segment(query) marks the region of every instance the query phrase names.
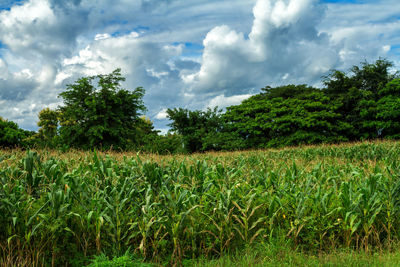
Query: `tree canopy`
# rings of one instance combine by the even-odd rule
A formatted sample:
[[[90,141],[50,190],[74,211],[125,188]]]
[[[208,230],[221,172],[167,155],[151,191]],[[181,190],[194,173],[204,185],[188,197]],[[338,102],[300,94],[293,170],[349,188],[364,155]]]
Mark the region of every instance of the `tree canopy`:
[[[132,91],[121,88],[121,83],[126,79],[120,75],[122,70],[118,69],[109,74],[81,78],[74,83],[67,85],[67,90],[59,95],[63,99],[64,105],[59,107],[60,117],[60,135],[62,140],[67,144],[74,147],[86,148],[99,147],[108,148],[112,147],[117,148],[125,148],[138,141],[136,128],[141,121],[140,116],[146,109],[143,103],[144,89],[139,87]]]
[[[254,96],[244,101],[239,105],[228,107],[224,116],[226,121],[230,122],[231,126],[246,142],[248,147],[273,147],[285,145],[308,144],[312,143],[345,141],[348,139],[342,134],[349,126],[345,123],[339,123],[341,116],[338,111],[341,106],[340,102],[334,101],[323,93],[322,91],[301,85],[299,86],[290,85],[286,87],[278,87],[285,92],[289,89],[299,93],[291,97],[284,98],[281,96],[271,97],[268,91],[259,95]]]
[[[206,112],[180,109],[169,110],[172,129],[182,135],[190,151],[202,151],[217,148],[230,149],[277,147],[291,145],[325,143],[332,143],[344,141],[353,141],[379,137],[392,138],[400,138],[400,84],[397,73],[392,71],[393,64],[386,60],[380,59],[373,63],[362,62],[359,66],[353,66],[348,73],[333,69],[328,76],[323,77],[324,88],[317,88],[306,85],[287,85],[275,87],[267,86],[261,89],[261,92],[245,100],[241,104],[227,107],[226,112],[219,115],[216,124],[208,124]],[[221,141],[226,146],[221,146]],[[208,140],[207,146],[204,141]]]
[[[323,87],[319,88],[303,84],[298,85],[292,84],[274,87],[266,86],[258,93],[236,105],[228,107],[223,111],[216,108],[204,110],[191,110],[183,108],[168,108],[167,113],[171,129],[167,135],[160,135],[149,119],[143,116],[146,109],[143,102],[144,89],[140,87],[130,91],[121,87],[124,79],[119,68],[109,74],[84,77],[67,86],[65,91],[60,94],[64,104],[55,110],[45,109],[39,113],[39,131],[35,135],[19,128],[16,123],[0,119],[0,146],[5,147],[38,145],[36,146],[90,149],[95,147],[105,149],[142,150],[158,153],[199,152],[214,150],[231,150],[275,147],[304,144],[330,143],[378,138],[400,138],[400,78],[397,72],[393,70],[393,63],[384,59],[380,59],[373,63],[364,62],[357,66],[353,66],[348,72],[333,70],[322,79]]]
[[[21,147],[26,146],[30,144],[28,138],[33,135],[33,132],[27,131],[19,128],[19,127],[16,122],[6,120],[1,117],[0,118],[0,147],[15,147],[19,146]]]

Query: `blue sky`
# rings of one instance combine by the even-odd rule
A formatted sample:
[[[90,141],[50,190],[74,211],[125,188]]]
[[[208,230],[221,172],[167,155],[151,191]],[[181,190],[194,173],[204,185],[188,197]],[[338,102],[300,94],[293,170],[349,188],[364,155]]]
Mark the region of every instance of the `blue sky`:
[[[28,0],[22,1],[0,0],[0,116],[16,122],[25,129],[37,130],[37,114],[45,107],[55,108],[62,104],[57,95],[64,90],[66,85],[83,76],[108,73],[117,68],[121,68],[126,80],[123,87],[131,90],[141,85],[147,91],[144,100],[148,109],[146,116],[152,120],[156,128],[164,131],[168,129],[165,109],[176,107],[199,109],[216,106],[223,107],[239,103],[267,85],[298,84],[306,83],[311,85],[320,86],[321,77],[333,69],[347,70],[352,66],[366,60],[372,62],[380,57],[387,58],[400,67],[400,5],[398,0],[136,0],[129,1],[117,0]]]
[[[25,0],[0,0],[0,10],[10,10],[10,8],[16,5],[20,5],[24,3]]]

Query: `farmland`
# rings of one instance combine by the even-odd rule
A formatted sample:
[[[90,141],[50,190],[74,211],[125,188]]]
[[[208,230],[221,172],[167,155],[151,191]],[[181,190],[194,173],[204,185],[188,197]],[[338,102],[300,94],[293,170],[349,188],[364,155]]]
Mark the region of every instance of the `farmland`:
[[[89,263],[93,255],[122,256],[130,253],[134,258],[150,263],[168,265],[180,265],[200,258],[208,260],[222,258],[227,254],[264,244],[275,247],[284,244],[287,248],[313,255],[333,250],[342,250],[366,253],[381,251],[388,253],[397,246],[400,236],[400,142],[377,141],[336,145],[309,146],[253,151],[165,156],[150,154],[130,153],[69,151],[71,152],[4,150],[0,152],[0,265],[40,266],[45,265],[81,266]]]

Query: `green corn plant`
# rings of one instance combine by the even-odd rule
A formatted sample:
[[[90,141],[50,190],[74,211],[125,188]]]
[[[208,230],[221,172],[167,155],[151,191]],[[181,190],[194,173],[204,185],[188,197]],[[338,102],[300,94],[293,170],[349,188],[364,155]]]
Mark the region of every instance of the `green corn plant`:
[[[25,173],[25,180],[27,185],[27,189],[30,194],[32,194],[36,192],[36,188],[38,187],[40,183],[43,178],[44,177],[40,174],[39,169],[41,166],[41,162],[40,158],[37,153],[37,152],[28,151],[26,157],[22,160],[24,173]]]
[[[146,191],[145,202],[141,204],[141,213],[138,220],[129,223],[129,230],[131,233],[128,240],[131,240],[140,235],[140,243],[137,249],[139,250],[144,258],[148,257],[148,252],[150,245],[153,250],[153,258],[157,256],[158,249],[160,244],[166,236],[166,233],[162,233],[164,228],[163,224],[167,218],[163,214],[163,210],[159,208],[160,204],[154,197],[154,193],[150,186]]]
[[[216,196],[210,195],[207,199],[207,204],[205,210],[209,211],[210,208],[212,210],[209,212],[202,212],[203,216],[207,218],[209,222],[207,228],[202,230],[202,233],[211,234],[215,239],[214,243],[211,244],[211,246],[219,255],[223,255],[223,253],[228,247],[231,241],[234,237],[233,219],[232,215],[235,207],[232,200],[232,190],[227,190],[222,192],[218,192]],[[219,249],[215,250],[214,248],[219,246]]]
[[[343,182],[341,185],[339,195],[340,202],[340,206],[339,210],[341,215],[339,219],[342,223],[341,227],[343,231],[342,233],[344,236],[346,247],[350,247],[353,236],[358,230],[361,223],[358,213],[358,208],[360,199],[353,189],[353,184],[350,182]]]
[[[266,218],[265,222],[266,228],[266,235],[264,235],[264,237],[268,237],[269,235],[269,240],[271,241],[275,230],[280,224],[284,224],[284,221],[288,219],[287,214],[284,213],[283,210],[281,199],[280,197],[272,193],[263,193],[263,200],[266,206],[266,212],[265,214]]]
[[[381,175],[371,174],[365,181],[362,186],[359,190],[360,196],[360,200],[358,208],[359,212],[359,216],[361,220],[361,226],[364,232],[364,236],[362,242],[364,247],[366,251],[368,251],[369,245],[369,238],[375,228],[375,221],[376,217],[380,214],[382,208],[382,204],[380,199],[380,195],[378,191],[379,184]]]
[[[238,223],[234,228],[239,235],[246,244],[252,244],[255,239],[261,234],[265,231],[265,228],[259,226],[266,220],[266,217],[261,215],[265,212],[256,212],[265,205],[263,203],[256,206],[254,204],[254,200],[257,194],[257,193],[250,194],[251,192],[244,199],[244,203],[241,207],[236,201],[231,202],[235,205],[239,212],[239,214],[233,214],[233,217]]]
[[[171,257],[171,264],[178,264],[181,262],[185,252],[183,235],[184,237],[186,234],[188,240],[194,237],[191,224],[195,222],[197,218],[193,218],[192,212],[201,206],[197,205],[193,205],[193,200],[197,197],[188,190],[181,187],[180,184],[175,184],[172,190],[164,186],[162,190],[163,195],[161,200],[163,209],[164,209],[166,218],[165,222],[165,227],[168,232],[168,235],[172,240],[173,249]]]
[[[184,260],[202,255],[206,257],[217,257],[259,242],[282,240],[292,246],[312,252],[344,247],[369,251],[378,248],[388,248],[400,240],[400,162],[399,142],[380,142],[334,146],[302,147],[273,150],[202,154],[183,156],[157,156],[144,154],[116,153],[101,154],[76,151],[64,154],[53,151],[45,152],[1,151],[0,177],[0,253],[7,256],[0,256],[2,264],[7,259],[16,263],[24,255],[44,265],[72,265],[71,255],[83,255],[88,258],[95,254],[120,255],[130,249],[136,254],[158,264],[162,264],[169,260],[171,265],[183,264]]]
[[[386,170],[388,177],[382,178],[383,182],[382,194],[381,194],[383,206],[383,211],[382,211],[385,215],[385,219],[382,223],[384,230],[387,234],[387,244],[390,250],[393,242],[393,238],[392,233],[396,233],[396,226],[399,222],[398,218],[400,214],[400,180],[398,179],[399,175],[396,172],[394,164],[390,163],[386,168]],[[396,235],[394,238],[397,239]]]
[[[126,179],[121,183],[121,187],[105,188],[106,193],[104,200],[105,206],[106,204],[106,209],[102,217],[108,224],[111,231],[107,233],[111,237],[113,244],[113,248],[118,255],[122,250],[122,246],[125,242],[128,237],[129,233],[128,229],[129,217],[126,215],[132,207],[128,196],[131,190],[130,185]]]

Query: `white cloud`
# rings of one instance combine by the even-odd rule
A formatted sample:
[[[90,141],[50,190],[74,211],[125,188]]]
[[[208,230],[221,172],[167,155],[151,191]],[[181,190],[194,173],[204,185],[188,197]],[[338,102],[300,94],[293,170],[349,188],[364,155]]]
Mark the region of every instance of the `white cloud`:
[[[0,79],[7,79],[8,75],[8,70],[7,63],[3,60],[0,57]]]
[[[398,15],[400,12],[400,6],[397,0],[387,0],[383,1],[368,1],[365,3],[339,4],[329,4],[323,21],[317,26],[319,30],[329,33],[332,44],[341,48],[338,54],[341,59],[341,64],[335,67],[342,69],[347,69],[354,65],[366,60],[372,61],[380,57],[385,57],[396,62],[396,57],[391,56],[389,47],[400,44],[400,21]]]
[[[93,39],[97,41],[98,40],[107,39],[111,37],[111,35],[107,33],[103,33],[105,34],[96,34],[95,38]]]
[[[76,41],[70,35],[70,29],[75,27],[79,20],[64,21],[63,16],[58,17],[54,10],[51,9],[50,3],[46,0],[31,0],[22,5],[13,6],[10,10],[1,11],[0,16],[0,40],[14,53],[27,58],[41,58],[47,60],[69,52],[70,47]]]
[[[157,81],[170,74],[170,67],[166,62],[172,57],[180,56],[181,51],[180,46],[175,46],[171,45],[165,46],[149,42],[139,38],[135,32],[121,36],[96,39],[86,47],[79,51],[78,55],[63,60],[63,64],[64,72],[79,74],[92,75],[108,73],[119,67],[123,70],[124,74],[129,76],[129,77],[147,85]]]
[[[211,30],[203,41],[204,49],[201,68],[198,72],[186,75],[183,79],[191,90],[198,92],[221,92],[231,94],[243,93],[249,89],[267,82],[274,84],[281,82],[280,76],[293,77],[299,81],[308,80],[314,81],[317,76],[322,74],[334,66],[337,60],[336,49],[331,47],[325,35],[318,33],[314,26],[323,14],[321,6],[313,0],[294,0],[286,1],[258,0],[253,10],[254,18],[252,29],[247,37],[242,33],[236,31],[227,26],[218,26]]]
[[[242,101],[252,96],[251,94],[245,94],[243,95],[236,95],[228,97],[221,95],[217,96],[212,99],[211,100],[207,106],[208,107],[212,108],[216,107],[221,108],[225,108],[229,106],[236,105],[240,104]]]
[[[167,111],[166,113],[167,109],[162,109],[155,117],[156,119],[161,120],[166,119],[168,114],[167,115]]]

